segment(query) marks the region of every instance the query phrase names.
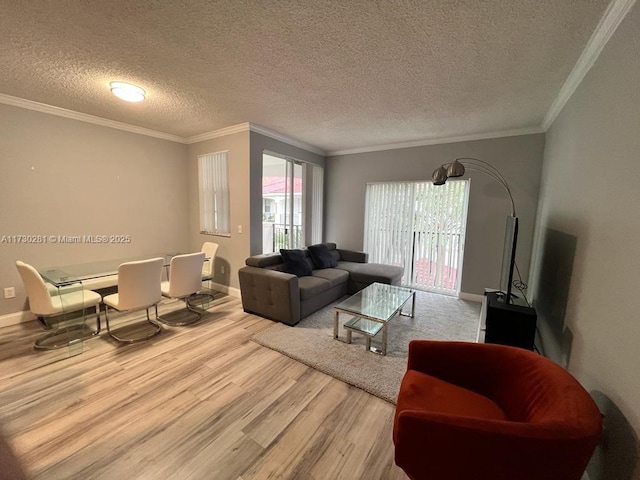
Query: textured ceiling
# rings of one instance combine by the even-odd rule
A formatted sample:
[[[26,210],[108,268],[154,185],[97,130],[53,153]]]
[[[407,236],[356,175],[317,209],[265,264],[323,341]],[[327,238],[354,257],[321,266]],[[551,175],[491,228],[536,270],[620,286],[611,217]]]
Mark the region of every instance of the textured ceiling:
[[[327,151],[539,127],[606,8],[608,0],[433,0],[375,1],[371,0],[249,1],[0,0],[0,93],[185,137],[189,137],[249,121]],[[113,79],[138,84],[147,91],[147,101],[129,105],[110,94],[108,86]]]

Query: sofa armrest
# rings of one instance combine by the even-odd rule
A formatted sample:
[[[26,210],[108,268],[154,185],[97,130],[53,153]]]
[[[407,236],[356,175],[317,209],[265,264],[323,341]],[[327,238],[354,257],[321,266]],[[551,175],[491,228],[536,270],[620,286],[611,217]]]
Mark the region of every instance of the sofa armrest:
[[[264,317],[279,321],[289,325],[296,325],[300,320],[300,299],[298,277],[294,275],[270,269],[247,266],[239,269],[239,278],[243,307],[245,311],[258,314]]]
[[[364,263],[368,263],[368,253],[357,251],[342,249],[336,249],[340,256],[340,260],[349,262]]]

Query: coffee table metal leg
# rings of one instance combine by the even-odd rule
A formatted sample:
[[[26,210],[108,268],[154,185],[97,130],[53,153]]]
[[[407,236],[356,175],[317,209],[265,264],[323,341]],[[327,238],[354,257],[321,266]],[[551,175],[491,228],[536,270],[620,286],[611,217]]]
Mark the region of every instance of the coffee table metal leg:
[[[339,311],[335,310],[334,311],[334,339],[338,339],[339,321]]]
[[[382,355],[386,355],[387,351],[387,324],[386,322],[383,326],[382,331],[383,329],[382,348]]]
[[[346,338],[346,342],[347,344],[351,344],[352,340],[352,331],[348,329],[347,328]]]
[[[415,314],[415,306],[416,296],[415,292],[413,292],[412,297],[412,305],[411,314],[411,318],[414,318]]]
[[[401,308],[400,306],[399,315],[414,318],[415,316],[415,292],[413,292],[411,296],[412,300],[411,308],[411,312],[409,313],[405,313],[403,312],[404,304]]]

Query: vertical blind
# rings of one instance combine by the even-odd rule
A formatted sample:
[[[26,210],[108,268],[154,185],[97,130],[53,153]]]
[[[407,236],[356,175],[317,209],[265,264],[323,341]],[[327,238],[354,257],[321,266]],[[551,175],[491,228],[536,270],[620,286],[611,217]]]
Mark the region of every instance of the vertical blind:
[[[413,207],[415,189],[414,183],[404,182],[392,183],[366,184],[366,200],[364,250],[369,253],[371,262],[402,266],[405,268],[405,277],[402,283],[406,283],[407,272],[410,272]]]
[[[228,175],[228,152],[224,151],[198,156],[199,193],[200,197],[200,233],[230,236],[230,201]]]
[[[404,266],[403,284],[431,291],[452,294],[459,294],[468,194],[468,180],[449,180],[444,186],[435,186],[430,182],[401,182],[368,184],[366,190],[366,204],[364,242],[365,251],[369,252],[372,262]]]
[[[316,244],[322,242],[323,232],[323,192],[324,168],[314,165],[311,170],[312,175],[311,208],[311,244]]]

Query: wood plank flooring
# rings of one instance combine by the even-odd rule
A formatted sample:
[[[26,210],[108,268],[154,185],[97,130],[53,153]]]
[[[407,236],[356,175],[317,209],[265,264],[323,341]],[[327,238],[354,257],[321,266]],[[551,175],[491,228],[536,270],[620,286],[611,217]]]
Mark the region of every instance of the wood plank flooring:
[[[32,342],[44,333],[36,321],[0,329],[0,430],[21,461],[29,479],[196,479],[235,480],[298,479],[310,480],[361,479],[407,480],[404,474],[393,462],[392,427],[394,406],[280,354],[250,341],[251,334],[271,326],[272,322],[243,312],[239,299],[217,293],[213,306],[200,322],[187,327],[165,327],[162,333],[147,342],[120,346],[103,332],[99,337],[86,342],[83,354],[66,359],[66,351],[34,351]],[[164,312],[183,307],[176,301],[161,305]],[[113,324],[131,322],[129,316],[120,316]]]

